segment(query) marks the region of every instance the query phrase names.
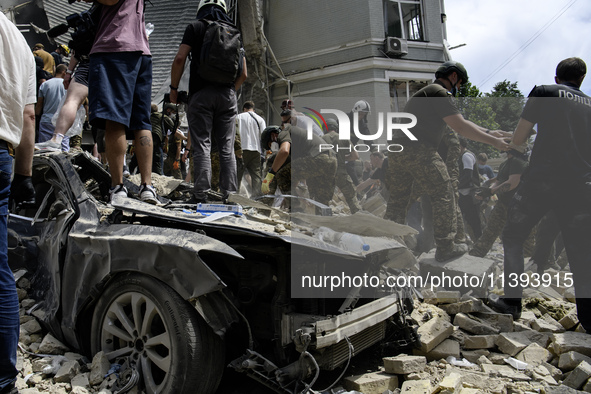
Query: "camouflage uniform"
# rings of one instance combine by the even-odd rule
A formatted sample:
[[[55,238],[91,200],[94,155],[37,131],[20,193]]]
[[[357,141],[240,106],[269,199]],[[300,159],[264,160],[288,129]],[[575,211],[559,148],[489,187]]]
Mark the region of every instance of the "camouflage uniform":
[[[350,152],[347,148],[351,147],[350,141],[344,140],[339,140],[339,136],[337,132],[331,131],[324,134],[323,138],[327,143],[340,148],[338,152],[336,152],[337,158],[337,164],[336,185],[343,194],[352,214],[362,209],[361,208],[356,195],[356,191],[352,180],[347,171],[345,156]]]
[[[459,159],[461,156],[461,148],[458,136],[455,131],[454,131],[448,127],[440,145],[439,152],[445,147],[447,147],[447,151],[445,155],[445,162],[448,172],[454,193],[456,218],[456,233],[454,241],[456,243],[466,243],[466,238],[462,214],[458,203],[459,199],[459,193],[458,189],[459,179]]]
[[[487,224],[483,232],[481,237],[477,240],[469,254],[473,256],[481,257],[485,257],[492,247],[496,240],[501,234],[506,222],[508,213],[508,205],[499,199],[489,216]],[[528,257],[532,256],[534,248],[535,228],[534,228],[524,244],[524,256]]]
[[[69,138],[70,151],[71,153],[80,152],[82,152],[81,144],[82,142],[82,135],[80,134],[78,135],[73,136]]]
[[[178,139],[174,133],[169,136],[168,151],[166,160],[164,162],[164,166],[163,171],[165,175],[174,177],[176,179],[182,179],[182,174],[180,168],[180,162],[179,167],[176,171],[174,168],[174,164],[176,156],[177,150],[181,148],[182,144],[183,143],[179,144],[180,139]]]
[[[437,245],[453,245],[456,231],[456,215],[454,197],[449,175],[445,164],[434,147],[414,143],[405,145],[403,153],[390,152],[388,156],[389,164],[388,171],[390,196],[384,218],[392,220],[398,223],[405,223],[407,207],[413,184],[430,198],[435,215],[433,221],[434,235]]]

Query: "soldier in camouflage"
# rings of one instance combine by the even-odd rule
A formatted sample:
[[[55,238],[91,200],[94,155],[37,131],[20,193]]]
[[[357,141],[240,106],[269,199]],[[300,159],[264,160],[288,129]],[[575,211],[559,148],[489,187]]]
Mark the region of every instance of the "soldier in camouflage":
[[[358,154],[352,148],[351,142],[348,140],[340,140],[338,132],[338,122],[331,118],[326,120],[328,131],[324,134],[323,139],[329,144],[333,146],[336,153],[337,161],[337,172],[336,185],[343,194],[352,214],[360,210],[361,210],[353,182],[347,171],[346,161],[359,159]]]
[[[413,182],[430,196],[433,208],[435,242],[437,247],[435,257],[437,261],[444,261],[461,255],[467,252],[467,245],[454,243],[457,229],[454,194],[446,165],[436,151],[444,134],[446,124],[460,134],[474,140],[492,145],[501,150],[506,150],[510,147],[502,138],[505,134],[500,131],[491,132],[464,119],[453,100],[454,93],[461,84],[468,81],[468,75],[463,65],[454,61],[448,61],[441,65],[435,74],[436,80],[430,85],[420,90],[410,99],[405,108],[405,112],[413,114],[417,117],[418,123],[411,131],[418,141],[411,141],[399,130],[393,134],[392,143],[403,145],[403,152],[389,152],[389,183],[390,193],[385,218],[404,224]]]
[[[291,156],[291,165],[292,179],[296,181],[306,180],[311,198],[328,206],[333,195],[336,181],[337,161],[335,153],[332,149],[321,149],[325,142],[322,138],[314,134],[308,140],[307,131],[296,126],[285,124],[283,130],[276,127],[269,127],[264,130],[261,136],[261,146],[266,149],[270,148],[271,142],[278,142],[279,150],[271,167],[262,184],[261,190],[263,194],[268,194],[270,190],[270,184],[281,167]]]

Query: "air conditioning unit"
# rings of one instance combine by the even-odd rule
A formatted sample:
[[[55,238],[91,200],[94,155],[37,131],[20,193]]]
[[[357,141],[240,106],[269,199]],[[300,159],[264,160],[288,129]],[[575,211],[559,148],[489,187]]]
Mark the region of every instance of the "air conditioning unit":
[[[385,41],[385,53],[389,56],[403,56],[408,54],[408,44],[406,39],[399,38],[395,37],[387,37]]]

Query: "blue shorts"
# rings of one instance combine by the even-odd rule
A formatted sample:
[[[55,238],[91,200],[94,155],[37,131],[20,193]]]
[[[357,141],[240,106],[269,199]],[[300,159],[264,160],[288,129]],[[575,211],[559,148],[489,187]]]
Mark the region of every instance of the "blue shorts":
[[[151,131],[150,115],[152,79],[152,57],[143,55],[139,52],[122,52],[118,53],[98,53],[90,56],[89,78],[88,83],[89,91],[90,123],[104,129],[105,120],[113,121],[125,125],[128,131],[145,130]],[[134,139],[133,134],[127,133],[127,139]]]

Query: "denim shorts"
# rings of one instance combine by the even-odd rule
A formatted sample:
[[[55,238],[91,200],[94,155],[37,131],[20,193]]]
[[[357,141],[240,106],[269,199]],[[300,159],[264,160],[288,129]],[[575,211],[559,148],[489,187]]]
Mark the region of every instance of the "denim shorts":
[[[123,124],[128,131],[145,130],[151,131],[150,113],[152,80],[152,57],[143,55],[139,52],[122,52],[118,53],[98,53],[90,56],[89,78],[88,82],[89,90],[89,101],[90,113],[89,117],[92,124],[104,129],[104,121],[108,120]],[[126,133],[129,139],[133,139],[133,134]]]

